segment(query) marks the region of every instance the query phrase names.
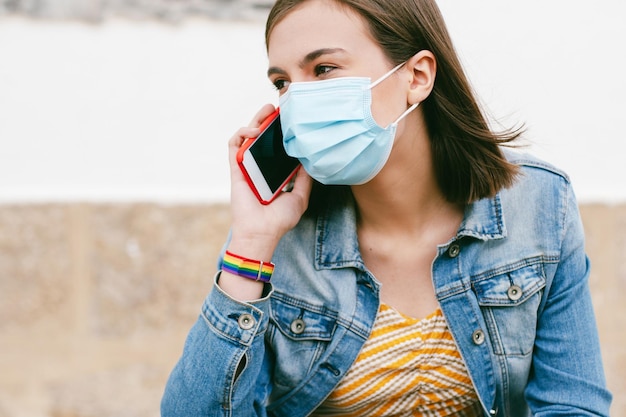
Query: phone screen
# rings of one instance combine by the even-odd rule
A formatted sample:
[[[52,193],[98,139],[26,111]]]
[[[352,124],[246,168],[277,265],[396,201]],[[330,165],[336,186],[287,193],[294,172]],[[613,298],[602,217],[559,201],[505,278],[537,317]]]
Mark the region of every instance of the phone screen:
[[[282,186],[287,178],[299,164],[298,160],[286,154],[284,148],[280,120],[278,116],[267,128],[257,140],[250,146],[249,150],[253,157],[272,192],[275,193]]]

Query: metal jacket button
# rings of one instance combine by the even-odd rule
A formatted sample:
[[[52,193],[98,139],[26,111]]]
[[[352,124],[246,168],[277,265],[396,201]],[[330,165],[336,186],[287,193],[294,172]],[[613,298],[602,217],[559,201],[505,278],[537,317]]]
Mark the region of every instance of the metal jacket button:
[[[249,330],[255,326],[255,321],[254,317],[250,314],[243,314],[239,316],[238,320],[238,324],[241,329],[245,330]]]
[[[483,331],[479,329],[475,331],[474,331],[472,335],[472,339],[475,345],[481,345],[483,344],[485,340],[485,336]]]
[[[523,291],[522,290],[519,286],[515,285],[511,285],[508,290],[507,294],[510,300],[515,301],[519,300],[522,296]]]
[[[290,326],[291,330],[294,334],[302,334],[304,331],[306,326],[304,320],[300,319],[295,319],[291,324]]]
[[[460,245],[455,243],[453,244],[451,244],[447,251],[448,255],[450,258],[454,258],[458,256],[460,252]]]

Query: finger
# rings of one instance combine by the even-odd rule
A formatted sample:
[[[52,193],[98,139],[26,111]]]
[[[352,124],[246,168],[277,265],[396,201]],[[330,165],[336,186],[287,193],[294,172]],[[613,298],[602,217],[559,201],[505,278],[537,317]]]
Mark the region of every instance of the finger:
[[[259,133],[259,128],[254,128],[246,127],[244,128],[240,128],[233,137],[231,137],[228,143],[228,158],[230,167],[231,175],[231,179],[237,179],[241,180],[243,177],[238,167],[237,158],[237,154],[241,148],[245,140],[247,140],[252,137],[256,137]]]
[[[242,127],[229,139],[228,144],[229,146],[233,146],[237,148],[241,146],[246,139],[256,137],[260,133],[258,127]]]
[[[249,126],[252,127],[259,127],[263,122],[268,117],[276,110],[275,107],[271,104],[266,104],[258,111],[251,121]]]
[[[301,200],[305,208],[308,204],[308,201],[312,187],[313,183],[312,179],[306,171],[300,165],[300,167],[296,176],[294,186],[291,192],[292,195],[297,196]]]

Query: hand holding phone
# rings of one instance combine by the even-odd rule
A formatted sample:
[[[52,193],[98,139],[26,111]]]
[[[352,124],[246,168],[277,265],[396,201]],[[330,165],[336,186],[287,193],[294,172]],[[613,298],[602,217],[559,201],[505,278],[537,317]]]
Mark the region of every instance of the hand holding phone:
[[[285,191],[294,177],[300,165],[298,160],[286,154],[284,148],[280,120],[279,109],[276,109],[260,126],[261,133],[255,138],[248,139],[241,147],[237,153],[237,162],[251,189],[262,204],[269,204],[283,191]]]
[[[228,151],[231,187],[230,208],[231,217],[230,236],[226,249],[233,253],[255,260],[271,261],[276,247],[284,235],[298,223],[308,206],[313,180],[302,170],[295,175],[299,165],[296,160],[294,170],[287,169],[286,178],[293,178],[293,189],[288,193],[283,193],[279,198],[273,199],[273,195],[263,196],[257,191],[257,185],[268,181],[248,172],[256,165],[259,171],[264,171],[257,163],[249,164],[249,158],[253,156],[247,153],[261,136],[273,137],[266,132],[270,122],[276,119],[278,113],[272,104],[266,104],[257,113],[248,126],[239,128],[235,134],[228,140]],[[263,284],[225,273],[220,276],[219,284],[220,288],[237,300],[256,300],[262,296]],[[282,135],[278,135],[280,149],[282,149]],[[281,126],[277,119],[274,126]],[[281,188],[275,187],[278,195]],[[290,181],[279,181],[282,185]]]

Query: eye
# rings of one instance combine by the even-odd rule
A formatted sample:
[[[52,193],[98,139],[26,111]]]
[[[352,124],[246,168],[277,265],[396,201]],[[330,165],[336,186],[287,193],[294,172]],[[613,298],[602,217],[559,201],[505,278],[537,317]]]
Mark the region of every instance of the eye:
[[[281,91],[284,89],[288,86],[288,81],[284,79],[275,79],[277,80],[273,80],[272,83],[274,87],[277,91]]]
[[[323,76],[327,74],[337,68],[337,67],[329,65],[320,64],[316,66],[315,67],[315,75],[319,77],[319,76]]]

